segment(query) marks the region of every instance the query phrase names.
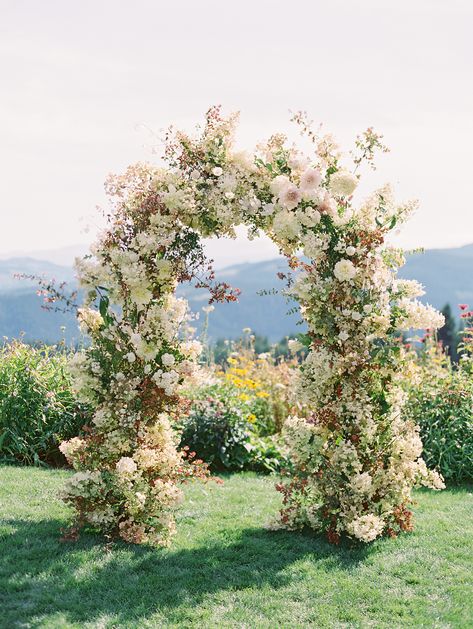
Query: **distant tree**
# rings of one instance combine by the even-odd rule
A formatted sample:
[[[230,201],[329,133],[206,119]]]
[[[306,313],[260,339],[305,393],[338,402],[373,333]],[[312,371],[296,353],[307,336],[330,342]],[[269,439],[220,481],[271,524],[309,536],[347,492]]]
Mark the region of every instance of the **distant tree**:
[[[271,348],[271,346],[266,336],[261,336],[257,334],[256,333],[254,340],[254,345],[255,351],[257,354],[269,352]]]
[[[465,328],[465,320],[460,318],[460,322],[456,333],[455,348],[455,361],[458,361],[459,355],[459,346],[460,344],[463,340]]]
[[[271,352],[276,358],[289,356],[291,354],[288,348],[288,341],[289,337],[285,337],[277,343],[271,343],[266,336],[255,334],[252,340],[253,348],[257,354]],[[235,345],[243,341],[243,337],[235,340],[219,339],[211,346],[211,352],[215,363],[224,366],[230,354],[234,350]]]
[[[212,345],[212,353],[214,362],[219,365],[223,366],[226,362],[229,354],[231,350],[230,341],[223,339],[219,339]]]
[[[444,349],[454,361],[456,360],[457,354],[457,346],[458,342],[457,333],[457,325],[449,303],[447,303],[441,311],[445,318],[445,325],[437,331],[438,339],[442,344]]]

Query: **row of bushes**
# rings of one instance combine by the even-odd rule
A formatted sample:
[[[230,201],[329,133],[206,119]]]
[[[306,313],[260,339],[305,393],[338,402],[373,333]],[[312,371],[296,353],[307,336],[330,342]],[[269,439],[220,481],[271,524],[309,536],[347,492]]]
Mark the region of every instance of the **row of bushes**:
[[[297,360],[277,359],[269,353],[258,355],[247,338],[243,343],[235,344],[224,368],[215,365],[208,367],[205,382],[186,393],[191,400],[190,413],[182,418],[177,428],[181,436],[181,446],[188,446],[216,470],[236,470],[247,469],[272,472],[288,466],[281,431],[286,416],[301,410],[293,396],[293,382]],[[0,460],[30,464],[63,464],[64,460],[58,449],[58,443],[79,433],[90,419],[90,409],[76,401],[67,367],[69,355],[62,347],[31,347],[17,340],[5,345],[0,353]],[[454,369],[448,357],[433,343],[426,343],[425,349],[414,356],[418,378],[411,390],[406,412],[420,426],[424,447],[424,457],[428,466],[439,470],[448,481],[458,482],[473,479],[473,370],[470,348],[466,346],[458,367]]]
[[[290,361],[275,362],[269,354],[257,356],[253,348],[242,343],[229,359],[228,368],[224,373],[217,365],[208,369],[208,377],[205,385],[186,392],[192,403],[189,414],[176,427],[181,434],[181,446],[188,445],[217,470],[251,469],[261,471],[276,471],[284,462],[283,446],[279,434],[285,418],[289,412],[287,397],[294,371]],[[0,461],[39,464],[61,465],[66,463],[58,448],[59,443],[76,435],[90,422],[91,409],[76,401],[67,364],[72,355],[61,346],[30,346],[17,340],[4,345],[0,352]]]

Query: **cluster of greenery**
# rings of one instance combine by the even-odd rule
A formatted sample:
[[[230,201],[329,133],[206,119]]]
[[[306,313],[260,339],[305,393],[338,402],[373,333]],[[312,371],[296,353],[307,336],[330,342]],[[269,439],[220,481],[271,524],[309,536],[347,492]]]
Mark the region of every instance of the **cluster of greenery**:
[[[281,430],[285,417],[293,411],[291,376],[294,366],[287,354],[287,339],[272,348],[264,337],[248,336],[242,341],[221,343],[214,347],[214,364],[209,367],[210,383],[187,392],[192,401],[189,414],[182,419],[178,427],[181,432],[181,447],[187,446],[215,470],[248,470],[274,472],[288,466]],[[63,464],[64,460],[58,449],[59,443],[78,434],[90,418],[90,409],[78,402],[72,390],[67,365],[69,354],[62,346],[28,345],[19,340],[4,345],[0,352],[0,460],[30,464]],[[444,351],[429,338],[421,351],[414,356],[419,376],[412,388],[406,412],[420,427],[424,450],[423,456],[429,468],[438,469],[448,483],[473,480],[473,379],[471,354],[468,345],[455,343],[455,354]],[[447,317],[446,326],[439,331],[439,339],[446,350],[453,328],[452,321]],[[270,357],[260,361],[259,354],[270,356]]]
[[[187,446],[216,470],[250,470],[272,472],[288,467],[281,432],[282,426],[293,405],[292,395],[295,360],[277,354],[275,346],[264,352],[260,350],[267,347],[261,343],[261,337],[256,337],[247,329],[245,336],[237,341],[225,343],[226,353],[222,363],[215,362],[207,366],[209,383],[188,392],[192,405],[189,414],[181,419],[181,446]]]
[[[181,446],[186,446],[193,450],[215,470],[239,470],[246,469],[258,471],[278,471],[285,460],[281,439],[276,435],[270,433],[271,417],[266,414],[268,407],[260,400],[251,400],[250,404],[241,400],[232,385],[216,384],[198,391],[202,398],[194,400],[189,415],[183,420],[182,427]]]
[[[468,344],[459,344],[459,363],[455,364],[443,348],[434,342],[427,341],[422,349],[416,357],[416,364],[419,374],[419,380],[413,384],[406,410],[409,415],[419,426],[424,449],[423,457],[429,467],[440,471],[446,481],[457,482],[473,480],[473,379],[472,360]]]
[[[17,461],[27,464],[63,464],[64,459],[58,448],[59,443],[78,434],[89,416],[89,409],[77,401],[71,387],[71,379],[67,368],[68,354],[63,347],[42,345],[32,346],[19,341],[13,341],[4,345],[0,351],[0,458],[5,461]]]

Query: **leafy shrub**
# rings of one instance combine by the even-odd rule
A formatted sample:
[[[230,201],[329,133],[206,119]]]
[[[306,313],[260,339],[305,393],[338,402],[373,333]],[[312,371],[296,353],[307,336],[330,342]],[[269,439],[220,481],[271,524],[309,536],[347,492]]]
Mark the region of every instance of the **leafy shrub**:
[[[429,468],[438,469],[446,481],[455,482],[473,480],[473,375],[470,370],[470,359],[468,354],[464,353],[457,370],[453,368],[450,358],[436,345],[428,343],[417,359],[418,373],[420,377],[411,389],[406,411],[411,418],[419,425],[424,448],[423,457]]]
[[[44,463],[57,464],[65,461],[58,449],[59,443],[78,434],[88,417],[88,409],[77,402],[71,388],[71,383],[67,368],[68,355],[54,347],[42,346],[34,348],[17,340],[3,346],[0,352],[0,458],[5,461],[18,461],[28,464],[39,464]]]
[[[208,367],[208,384],[195,390],[188,391],[188,395],[193,401],[189,415],[182,420],[182,446],[188,446],[215,469],[250,469],[264,471],[275,471],[287,465],[281,438],[279,434],[284,421],[297,404],[292,398],[294,388],[293,383],[296,361],[277,359],[270,353],[256,354],[253,336],[248,332],[241,341],[230,345],[231,351],[224,368],[214,364]]]
[[[223,366],[213,365],[207,366],[208,384],[187,394],[193,401],[190,413],[182,422],[182,436],[181,445],[187,445],[215,469],[248,469],[264,471],[276,471],[287,464],[280,434],[283,423],[294,405],[292,398],[294,369],[296,361],[277,358],[269,352],[258,354],[255,349],[254,338],[247,329],[243,338],[237,342],[229,342],[230,352]]]
[[[182,446],[187,446],[192,450],[196,451],[197,455],[214,468],[242,469],[247,461],[248,452],[245,447],[250,437],[249,424],[242,414],[240,409],[232,407],[217,398],[209,397],[207,399],[195,401],[189,415],[184,424],[181,441]]]
[[[251,469],[261,471],[276,471],[284,461],[284,455],[276,437],[259,435],[255,423],[256,416],[252,414],[248,415],[245,405],[239,404],[237,399],[226,389],[229,394],[225,399],[219,399],[223,389],[216,386],[206,389],[207,398],[194,400],[192,407],[182,426],[181,447],[187,447],[194,452],[215,470],[232,470]]]
[[[446,382],[436,391],[422,391],[414,404],[414,410],[418,418],[424,448],[423,457],[428,467],[438,469],[447,481],[457,481],[473,480],[473,416],[472,412],[473,398],[473,388],[470,383],[462,382],[462,378],[455,374],[450,382]]]

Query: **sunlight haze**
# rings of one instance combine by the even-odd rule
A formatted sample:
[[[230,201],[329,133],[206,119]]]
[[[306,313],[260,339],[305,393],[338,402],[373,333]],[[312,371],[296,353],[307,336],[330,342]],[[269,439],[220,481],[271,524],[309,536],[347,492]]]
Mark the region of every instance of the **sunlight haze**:
[[[225,112],[242,111],[238,143],[249,149],[275,131],[285,130],[291,139],[298,139],[297,129],[289,122],[290,110],[306,109],[312,119],[334,134],[348,152],[356,135],[370,125],[382,133],[392,152],[380,158],[376,173],[364,171],[363,192],[391,180],[400,199],[418,197],[420,209],[396,240],[404,247],[451,247],[473,242],[473,214],[469,197],[471,181],[472,109],[472,3],[467,1],[375,1],[293,2],[241,1],[224,7],[221,2],[84,1],[77,3],[50,0],[6,2],[2,0],[0,54],[3,95],[0,104],[0,160],[2,176],[0,251],[3,257],[11,253],[56,249],[91,241],[101,222],[95,205],[104,205],[103,182],[108,172],[122,170],[132,161],[157,159],[153,153],[163,129],[171,124],[191,130],[211,104],[222,103]],[[275,257],[277,250],[267,239],[251,243],[242,238],[235,243],[212,243],[209,250],[219,264]]]

